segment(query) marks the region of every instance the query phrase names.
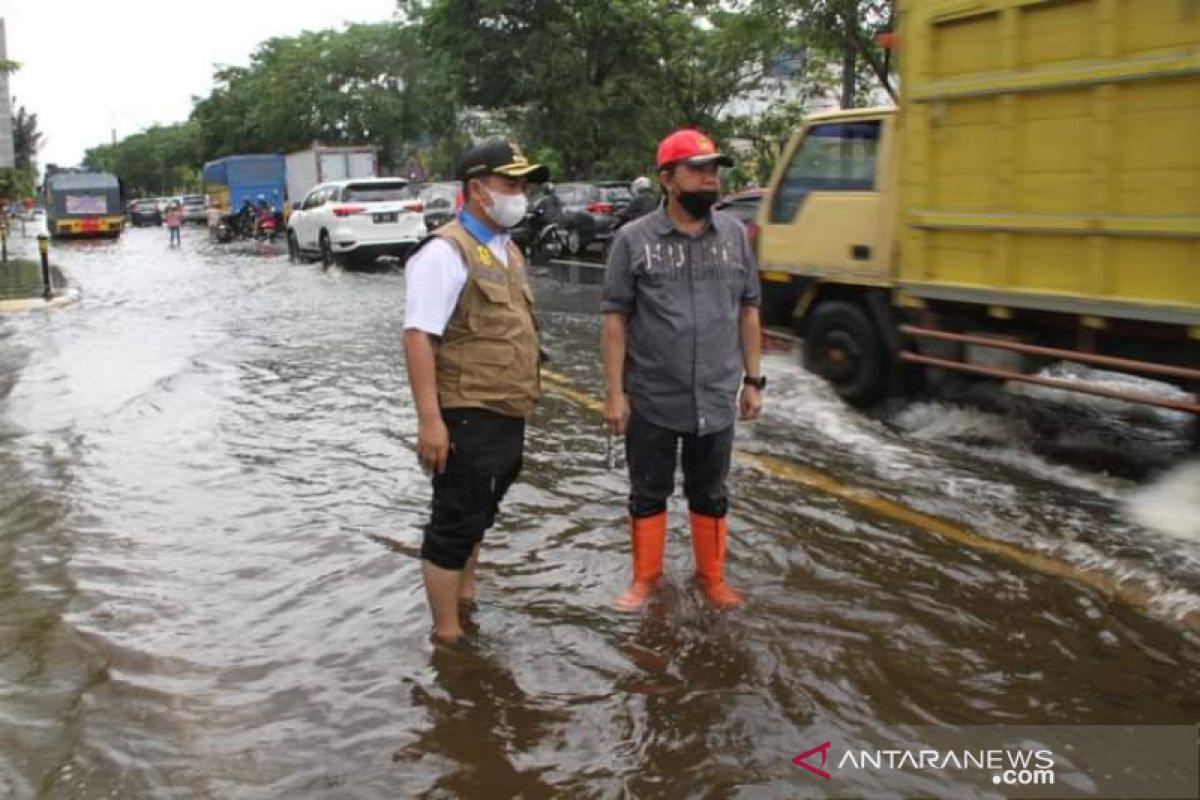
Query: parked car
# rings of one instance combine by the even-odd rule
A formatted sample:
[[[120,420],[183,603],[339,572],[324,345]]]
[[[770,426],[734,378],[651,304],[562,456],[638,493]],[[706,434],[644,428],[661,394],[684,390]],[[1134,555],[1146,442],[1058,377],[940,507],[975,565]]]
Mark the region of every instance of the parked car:
[[[607,193],[611,192],[611,187],[602,190],[598,184],[575,182],[556,185],[556,193],[562,202],[564,214],[564,226],[579,232],[580,252],[593,243],[605,241],[612,237],[614,225],[613,214],[616,206]]]
[[[203,195],[187,195],[180,198],[183,209],[184,221],[186,223],[207,224],[207,212],[205,199]]]
[[[289,257],[294,261],[317,257],[327,266],[336,263],[345,265],[357,260],[372,263],[381,256],[402,257],[426,235],[423,204],[407,180],[400,178],[365,178],[328,182],[314,187],[292,213],[287,224]]]
[[[150,226],[160,226],[162,222],[162,214],[156,199],[151,198],[135,200],[128,206],[130,221],[134,227]]]
[[[627,206],[632,200],[632,193],[630,187],[630,181],[600,181],[596,183],[600,190],[601,202],[611,203],[615,211]]]
[[[745,225],[749,241],[756,254],[759,230],[756,220],[759,207],[765,195],[765,189],[757,188],[742,191],[725,196],[715,205],[713,209],[727,212],[738,218]]]
[[[424,207],[424,218],[427,231],[431,232],[446,223],[452,220],[462,204],[462,184],[458,181],[427,183],[419,190],[419,197]]]

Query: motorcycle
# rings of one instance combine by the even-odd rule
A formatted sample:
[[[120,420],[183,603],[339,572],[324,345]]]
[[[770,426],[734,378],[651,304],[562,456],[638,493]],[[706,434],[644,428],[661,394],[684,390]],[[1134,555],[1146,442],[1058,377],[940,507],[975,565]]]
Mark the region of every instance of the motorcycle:
[[[511,238],[522,250],[526,257],[532,260],[539,257],[551,259],[574,253],[578,247],[573,247],[572,236],[579,236],[558,223],[545,221],[544,210],[540,208],[534,208],[529,211],[518,225],[510,231]]]
[[[236,225],[236,221],[233,215],[222,215],[215,229],[215,237],[217,242],[224,244],[231,242],[235,235]]]
[[[277,228],[276,221],[273,215],[264,218],[257,223],[256,230],[254,236],[255,240],[260,241],[266,240],[272,243],[276,241],[277,235]]]

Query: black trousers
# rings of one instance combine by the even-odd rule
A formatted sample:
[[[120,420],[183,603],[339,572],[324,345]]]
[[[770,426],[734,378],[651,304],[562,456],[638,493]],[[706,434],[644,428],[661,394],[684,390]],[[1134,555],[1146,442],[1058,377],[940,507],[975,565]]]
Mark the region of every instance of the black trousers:
[[[667,500],[674,491],[676,468],[681,448],[685,495],[691,511],[709,516],[724,517],[728,507],[726,484],[731,462],[734,426],[703,436],[678,432],[655,425],[633,411],[627,426],[625,442],[630,481],[629,511],[634,518],[651,516],[666,511]]]
[[[466,409],[443,409],[442,416],[449,433],[450,451],[445,472],[433,477],[433,497],[431,518],[425,527],[420,557],[443,569],[462,570],[474,548],[493,524],[501,501],[521,470],[525,420],[481,409]]]

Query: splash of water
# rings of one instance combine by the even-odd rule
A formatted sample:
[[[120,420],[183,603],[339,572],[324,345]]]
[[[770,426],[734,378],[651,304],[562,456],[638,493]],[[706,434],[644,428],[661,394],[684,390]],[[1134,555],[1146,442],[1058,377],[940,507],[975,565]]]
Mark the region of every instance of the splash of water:
[[[1131,520],[1148,529],[1179,539],[1200,544],[1200,461],[1192,461],[1171,470],[1149,485],[1138,490],[1127,497],[1125,503],[1125,512]]]

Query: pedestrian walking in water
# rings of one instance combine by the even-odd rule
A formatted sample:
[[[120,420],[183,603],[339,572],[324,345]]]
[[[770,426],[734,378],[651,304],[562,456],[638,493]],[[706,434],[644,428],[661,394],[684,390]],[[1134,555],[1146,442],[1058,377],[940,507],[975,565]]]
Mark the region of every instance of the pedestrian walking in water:
[[[169,247],[181,246],[181,228],[183,221],[183,212],[181,204],[177,201],[171,201],[168,206],[165,216],[165,223],[169,231]]]
[[[529,276],[520,250],[506,232],[521,221],[526,211],[526,183],[546,181],[549,169],[528,162],[517,146],[502,140],[490,140],[467,151],[458,168],[466,205],[456,218],[427,238],[407,260],[404,344],[409,382],[418,415],[418,458],[432,474],[433,501],[421,548],[423,577],[437,641],[450,644],[463,636],[459,607],[476,599],[475,577],[481,541],[493,523],[503,497],[521,470],[525,422],[540,394],[539,348]]]
[[[206,224],[210,240],[216,240],[218,235],[218,230],[223,214],[222,210],[215,200],[210,199],[206,209]]]
[[[667,528],[667,501],[674,489],[677,464],[681,459],[697,576],[707,598],[720,608],[740,605],[743,596],[722,579],[727,537],[727,478],[731,462],[735,415],[750,421],[760,414],[765,380],[760,369],[760,286],[757,268],[743,225],[731,215],[711,210],[719,196],[719,167],[734,164],[708,137],[695,130],[680,130],[663,139],[657,150],[658,179],[666,197],[666,205],[620,228],[608,257],[603,290],[603,358],[605,378],[604,419],[614,433],[624,435],[630,483],[629,505],[634,581],[616,602],[619,609],[633,612],[642,606],[661,576]]]

